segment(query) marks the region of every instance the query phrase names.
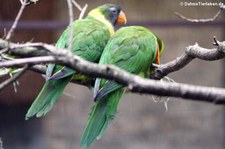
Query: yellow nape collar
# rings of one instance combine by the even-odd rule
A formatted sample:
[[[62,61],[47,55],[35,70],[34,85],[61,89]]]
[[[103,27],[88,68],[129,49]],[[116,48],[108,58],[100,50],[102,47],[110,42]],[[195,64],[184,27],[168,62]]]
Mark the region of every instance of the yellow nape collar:
[[[101,13],[99,9],[95,9],[91,11],[90,11],[88,15],[89,16],[90,16],[105,24],[107,26],[111,36],[114,34],[114,29],[113,25],[109,21],[105,19],[104,15]]]

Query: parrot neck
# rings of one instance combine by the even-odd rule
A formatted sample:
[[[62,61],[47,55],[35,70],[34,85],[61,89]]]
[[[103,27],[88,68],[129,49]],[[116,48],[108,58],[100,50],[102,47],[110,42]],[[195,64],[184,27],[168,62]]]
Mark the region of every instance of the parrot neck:
[[[97,10],[93,10],[87,15],[90,16],[99,21],[103,23],[107,26],[111,36],[114,34],[114,28],[110,21],[109,22],[106,18],[105,20],[104,14],[103,16],[102,13]]]

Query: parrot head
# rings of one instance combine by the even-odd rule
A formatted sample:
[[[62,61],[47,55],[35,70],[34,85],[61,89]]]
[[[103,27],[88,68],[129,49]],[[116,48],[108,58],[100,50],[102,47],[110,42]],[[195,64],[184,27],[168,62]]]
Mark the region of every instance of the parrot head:
[[[90,11],[88,15],[93,17],[104,23],[106,23],[106,21],[110,22],[114,27],[117,24],[122,24],[122,23],[126,24],[127,20],[126,21],[126,17],[125,15],[121,9],[120,6],[113,4],[106,4],[102,5],[96,8],[91,11]]]

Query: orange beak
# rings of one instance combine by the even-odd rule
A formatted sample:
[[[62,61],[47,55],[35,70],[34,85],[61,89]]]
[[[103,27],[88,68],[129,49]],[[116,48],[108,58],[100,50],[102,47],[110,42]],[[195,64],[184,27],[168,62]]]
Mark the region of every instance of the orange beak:
[[[123,11],[122,12],[121,10],[116,23],[119,24],[126,24],[127,22],[126,16],[125,15]]]

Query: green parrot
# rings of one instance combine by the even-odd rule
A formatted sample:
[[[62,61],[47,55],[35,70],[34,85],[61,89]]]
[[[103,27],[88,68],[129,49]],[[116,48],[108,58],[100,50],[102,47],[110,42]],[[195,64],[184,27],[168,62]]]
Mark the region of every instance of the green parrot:
[[[159,42],[159,39],[151,32],[147,29],[143,27],[139,26],[131,26],[129,27],[124,27],[118,30],[114,35],[108,42],[100,59],[99,64],[112,64],[121,68],[131,73],[139,75],[143,77],[148,78],[148,72],[149,66],[153,63],[159,63],[159,58],[160,52],[163,48],[163,42]],[[110,120],[114,118],[117,111],[118,104],[121,98],[125,91],[125,87],[113,81],[104,79],[97,78],[95,82],[94,93],[94,97],[95,103],[89,116],[89,118],[82,137],[80,145],[86,145],[86,149],[91,145],[96,138],[99,139],[102,135],[107,127]]]
[[[84,59],[93,62],[98,62],[105,46],[110,38],[114,33],[114,26],[119,23],[126,23],[126,17],[119,6],[112,4],[106,4],[96,8],[89,12],[87,17],[85,19],[79,20],[74,21],[73,26],[72,49],[72,53],[79,56]],[[29,109],[26,115],[26,120],[33,116],[40,117],[46,115],[52,108],[54,104],[62,93],[67,84],[73,79],[80,79],[82,75],[73,70],[63,66],[59,65],[49,64],[47,69],[46,76],[47,81],[39,94]],[[62,48],[68,48],[68,35],[70,30],[68,27],[63,33],[57,42],[55,47]]]

